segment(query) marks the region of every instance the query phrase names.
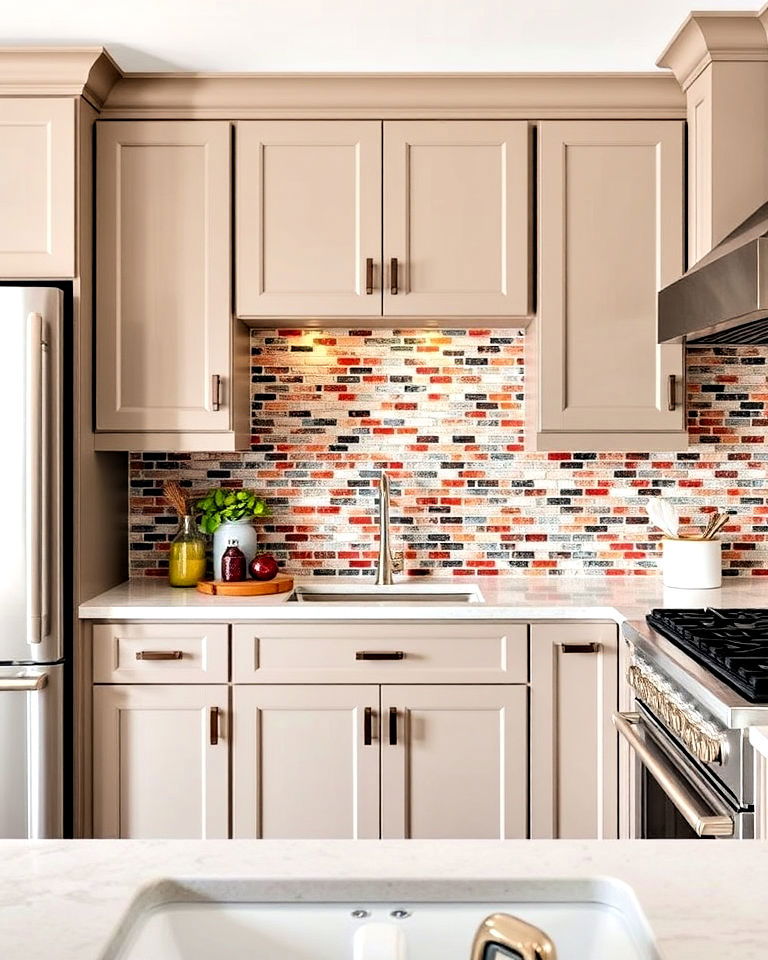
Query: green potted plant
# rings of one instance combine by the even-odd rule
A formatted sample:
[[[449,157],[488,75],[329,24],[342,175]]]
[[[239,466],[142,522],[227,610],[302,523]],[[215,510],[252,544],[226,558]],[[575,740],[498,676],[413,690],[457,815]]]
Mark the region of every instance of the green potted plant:
[[[256,554],[258,538],[253,522],[255,518],[265,516],[267,512],[267,503],[252,490],[223,488],[219,487],[210,490],[206,496],[197,501],[196,507],[200,514],[200,530],[213,536],[213,567],[215,579],[221,579],[221,558],[230,541],[237,541],[238,548],[245,554],[247,566]]]

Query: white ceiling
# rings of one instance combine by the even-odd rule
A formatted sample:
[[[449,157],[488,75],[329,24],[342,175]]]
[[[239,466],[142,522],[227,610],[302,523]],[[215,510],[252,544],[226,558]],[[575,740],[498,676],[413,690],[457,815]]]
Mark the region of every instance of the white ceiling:
[[[628,71],[652,69],[656,58],[693,5],[699,10],[758,9],[753,0],[70,0],[2,0],[0,43],[79,43],[105,45],[125,71]]]

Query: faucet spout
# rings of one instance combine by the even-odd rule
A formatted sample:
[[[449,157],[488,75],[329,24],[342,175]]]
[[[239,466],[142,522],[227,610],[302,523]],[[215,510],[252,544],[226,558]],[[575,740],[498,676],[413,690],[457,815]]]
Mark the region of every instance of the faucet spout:
[[[392,553],[390,537],[390,479],[386,472],[382,470],[379,487],[379,549],[376,585],[390,585],[394,584],[393,573],[403,571],[403,553]]]

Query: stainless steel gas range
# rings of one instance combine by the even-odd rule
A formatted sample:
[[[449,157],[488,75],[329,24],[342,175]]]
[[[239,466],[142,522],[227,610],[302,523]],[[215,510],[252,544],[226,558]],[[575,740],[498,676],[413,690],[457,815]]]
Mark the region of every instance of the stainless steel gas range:
[[[634,709],[614,716],[615,726],[630,749],[633,788],[632,835],[641,838],[754,838],[756,787],[753,749],[749,741],[749,727],[768,724],[768,610],[664,609],[651,611],[645,622],[624,622],[622,632],[629,649],[626,679],[634,694]]]

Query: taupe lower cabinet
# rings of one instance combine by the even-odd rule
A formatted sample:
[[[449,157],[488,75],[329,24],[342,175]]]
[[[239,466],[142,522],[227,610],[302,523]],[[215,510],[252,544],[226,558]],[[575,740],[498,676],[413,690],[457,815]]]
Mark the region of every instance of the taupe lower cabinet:
[[[229,834],[228,739],[224,727],[229,713],[227,685],[189,685],[133,684],[94,687],[94,754],[96,773],[94,784],[94,836],[102,838],[227,838]]]
[[[680,276],[684,268],[684,124],[680,121],[610,121],[546,121],[539,124],[539,228],[538,311],[530,333],[537,368],[534,381],[537,399],[527,441],[539,449],[574,450],[675,449],[686,443],[683,346],[657,344],[656,307],[658,289]]]
[[[233,747],[233,837],[238,838],[379,838],[379,749],[372,746],[374,705],[378,703],[378,687],[373,685],[237,685],[233,691],[234,742]]]
[[[610,717],[617,700],[616,625],[595,623],[529,624],[503,621],[325,622],[222,623],[99,623],[93,626],[93,767],[94,835],[98,837],[377,838],[426,838],[613,837],[617,831],[617,744]]]
[[[531,838],[592,839],[614,839],[618,837],[619,816],[618,807],[618,737],[612,723],[612,715],[618,708],[618,630],[614,623],[571,623],[531,623]]]
[[[527,688],[523,685],[386,685],[381,687],[380,738],[381,760],[381,838],[441,839],[446,838],[510,839],[527,837],[528,789],[527,757],[528,753]]]
[[[525,838],[527,829],[527,691],[526,686],[394,685],[240,685],[234,686],[233,835],[243,838]]]
[[[239,121],[236,126],[236,313],[243,318],[378,316],[444,317],[527,316],[530,309],[530,174],[531,136],[528,121],[468,120],[442,121],[296,121]]]
[[[96,431],[96,449],[234,449],[247,439],[247,350],[233,340],[247,340],[247,330],[231,318],[231,271],[231,127],[227,121],[101,121],[96,124]]]

